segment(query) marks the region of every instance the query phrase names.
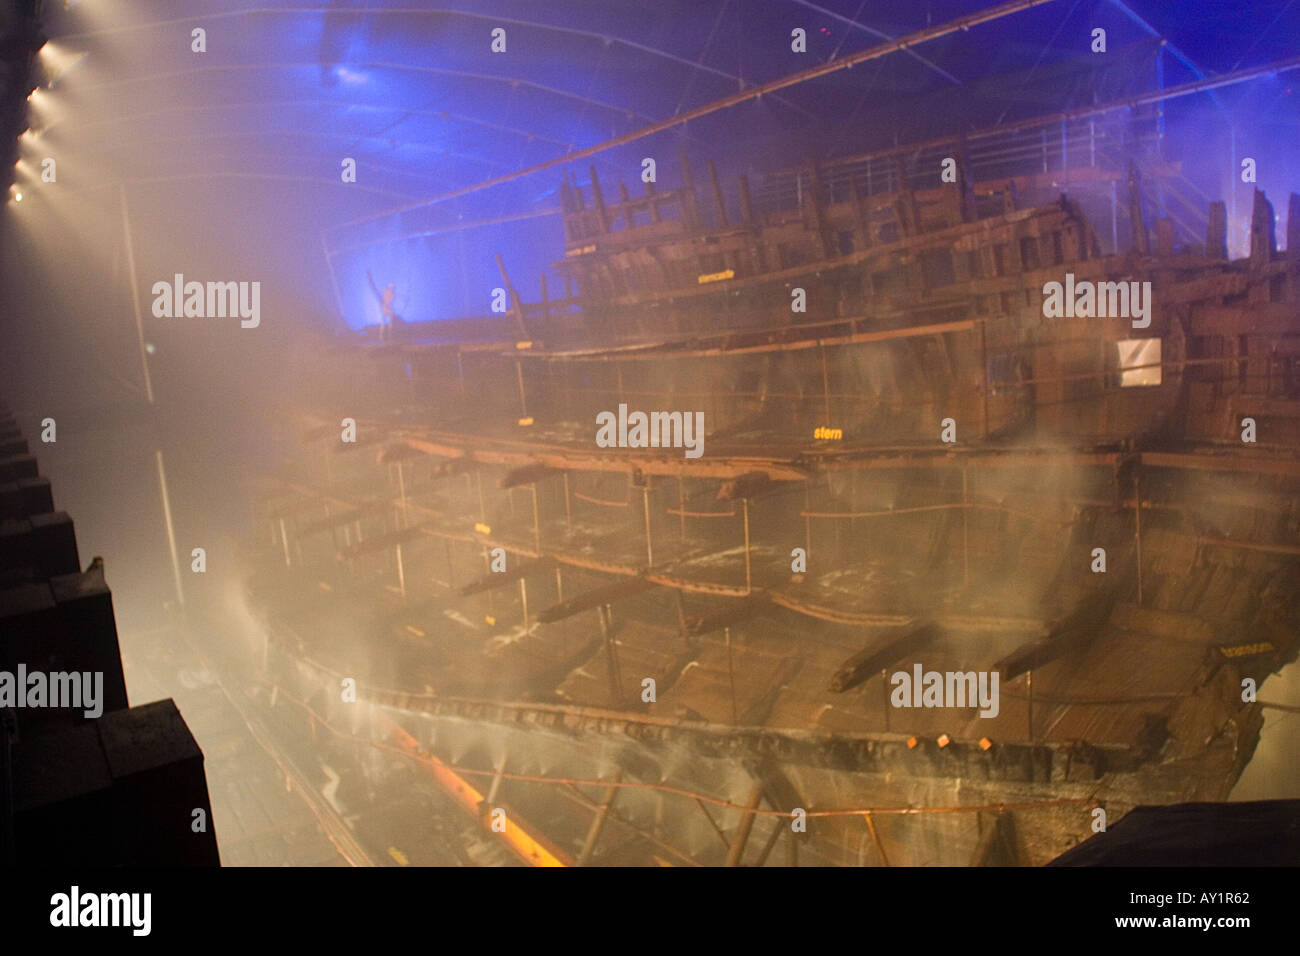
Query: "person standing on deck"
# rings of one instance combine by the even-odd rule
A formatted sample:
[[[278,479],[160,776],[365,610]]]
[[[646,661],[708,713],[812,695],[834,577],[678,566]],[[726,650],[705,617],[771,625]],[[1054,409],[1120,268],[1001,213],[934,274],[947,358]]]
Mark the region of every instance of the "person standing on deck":
[[[396,298],[394,283],[389,283],[381,293],[368,269],[367,276],[371,289],[379,301],[381,310],[380,338],[381,342],[387,338],[391,338],[391,332],[394,322],[399,323],[403,322],[402,318],[394,312],[394,302]]]

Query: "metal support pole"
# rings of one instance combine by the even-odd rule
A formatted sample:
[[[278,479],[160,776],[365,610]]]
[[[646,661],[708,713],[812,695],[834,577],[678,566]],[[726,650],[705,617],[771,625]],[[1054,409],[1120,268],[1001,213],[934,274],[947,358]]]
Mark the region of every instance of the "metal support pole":
[[[620,788],[616,785],[622,778],[622,768],[615,770],[612,779],[613,783],[607,789],[601,804],[592,821],[584,842],[577,862],[577,866],[585,866],[589,863],[613,804]]]
[[[679,635],[683,638],[683,642],[688,648],[690,645],[690,638],[687,627],[684,599],[681,589],[674,589],[674,594],[678,619]]]
[[[329,250],[324,231],[322,231],[320,238],[325,261],[330,274],[341,326],[346,327],[345,311],[336,272],[332,263],[332,255]]]
[[[494,598],[496,593],[495,589],[489,589],[486,593],[488,604],[488,615],[495,620],[495,603]],[[491,558],[489,549],[484,545],[482,552],[486,572],[491,573]]]
[[[501,785],[503,781],[507,763],[507,759],[503,759],[501,765],[497,767],[488,791],[484,799],[484,803],[490,806],[496,799]]]
[[[682,541],[686,542],[686,527],[685,510],[684,487],[684,480],[679,473],[678,479],[679,491],[679,508],[680,530]]]
[[[1163,146],[1165,135],[1165,101],[1162,99],[1157,101],[1157,155],[1162,158],[1164,154]],[[1166,41],[1162,40],[1157,51],[1156,62],[1157,86],[1159,90],[1165,90],[1165,53]]]
[[[526,584],[526,579],[520,577],[519,581],[522,609],[524,635],[528,635],[529,627],[528,606]]]
[[[882,707],[884,718],[885,731],[890,733],[890,711],[891,709],[889,688],[890,684],[887,668],[882,668],[881,672],[882,680]]]
[[[1137,603],[1140,608],[1143,603],[1142,548],[1141,521],[1141,500],[1139,474],[1135,469],[1134,476],[1135,522],[1137,589]]]
[[[160,485],[161,497],[177,597],[179,605],[183,608],[185,603],[178,555],[170,506],[162,450],[156,450],[155,456]],[[280,523],[282,541],[284,537],[284,524],[281,516]],[[285,558],[288,565],[289,557],[286,542],[285,549]]]
[[[608,605],[600,605],[597,607],[606,654],[607,675],[610,686],[611,703],[617,705],[621,703],[622,698],[621,679],[618,666],[616,650],[614,645]]]
[[[867,826],[885,867],[889,867],[890,864],[883,845],[873,820],[871,814],[867,813],[865,819]]]
[[[1237,227],[1237,191],[1235,188],[1228,191],[1229,214],[1228,218],[1229,224],[1227,235],[1228,255],[1231,259],[1232,251],[1232,242],[1234,231]],[[1229,122],[1229,137],[1230,167],[1239,167],[1239,161],[1235,143],[1235,126]]]
[[[403,464],[400,460],[396,463],[398,472],[399,495],[401,516],[401,529],[405,529],[407,525],[407,511],[408,513],[407,498],[404,479],[404,469]]]
[[[730,627],[725,627],[724,631],[727,651],[728,673],[732,710],[732,726],[738,725],[738,707],[735,687],[731,632]]]
[[[979,324],[979,343],[981,366],[981,376],[982,438],[987,439],[989,435],[989,391],[990,387],[987,351],[987,332],[985,320],[980,319]]]
[[[753,865],[755,867],[762,867],[766,862],[774,846],[782,831],[782,826],[778,819],[776,820],[756,860]]]
[[[1112,253],[1118,254],[1119,250],[1118,243],[1118,204],[1117,181],[1112,180]]]
[[[1066,119],[1061,119],[1061,139],[1063,184],[1068,185],[1069,168],[1068,159],[1068,145]]]
[[[649,489],[648,484],[642,487],[643,495],[644,516],[647,556],[647,567],[653,567],[653,559],[651,529],[651,521],[648,496],[649,494]]]
[[[1032,668],[1027,673],[1026,677],[1027,697],[1027,709],[1028,739],[1031,744],[1034,739],[1033,708],[1033,693]]]
[[[291,567],[291,563],[284,520],[283,515],[278,518],[279,538],[282,545],[283,553],[286,567]]]
[[[730,848],[730,842],[723,831],[717,824],[704,802],[696,798],[695,802],[709,823],[713,831],[723,845],[729,850]]]
[[[828,428],[832,427],[829,394],[828,373],[825,347],[821,345],[819,349],[820,353],[822,374],[823,382],[824,414],[824,426]]]
[[[516,366],[517,376],[521,406],[521,418],[527,418],[528,414],[522,369],[522,362],[516,361]]]
[[[756,810],[762,798],[763,788],[761,784],[756,783],[751,792],[735,836],[730,843],[725,865],[729,867],[738,866],[743,856],[744,850],[754,822]]]
[[[125,248],[129,272],[139,351],[147,400],[150,405],[154,405],[154,399],[143,332],[143,324],[130,224],[125,185],[119,185],[122,214]]]
[[[967,466],[963,461],[962,472],[962,492],[963,550],[963,585],[969,587],[969,551],[968,528],[969,505],[968,500]]]
[[[744,529],[745,562],[746,592],[747,594],[751,592],[751,565],[750,542],[750,534],[748,508],[748,498],[742,498]]]
[[[805,558],[810,560],[811,556],[811,518],[808,514],[811,510],[811,496],[810,483],[806,480],[804,484],[805,490]]]
[[[536,483],[529,486],[532,493],[533,515],[535,549],[540,557],[541,549],[540,536],[539,514]]]

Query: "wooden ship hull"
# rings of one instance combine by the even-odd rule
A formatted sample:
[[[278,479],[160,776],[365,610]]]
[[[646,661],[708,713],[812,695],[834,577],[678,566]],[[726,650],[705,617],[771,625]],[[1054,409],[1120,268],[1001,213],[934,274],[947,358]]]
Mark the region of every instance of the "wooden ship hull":
[[[490,829],[502,808],[507,847],[530,864],[1042,865],[1139,804],[1225,800],[1258,743],[1262,711],[1242,693],[1296,657],[1300,448],[1300,209],[1292,198],[1288,252],[1277,253],[1269,202],[1258,193],[1248,258],[1228,260],[1223,205],[1211,206],[1204,244],[1176,249],[1167,219],[1148,231],[1135,170],[1116,170],[1104,185],[1126,195],[1132,249],[1105,255],[1084,208],[1039,176],[914,188],[901,166],[871,157],[774,176],[758,200],[742,178],[731,213],[710,163],[711,204],[701,203],[684,158],[682,187],[606,202],[599,182],[564,178],[564,294],[525,304],[502,269],[511,309],[491,339],[432,342],[414,325],[386,344],[360,339],[304,352],[296,372],[301,403],[283,434],[284,465],[261,482],[248,597],[267,634],[262,665],[285,723],[356,757],[409,762]],[[704,413],[703,454],[689,458],[681,447],[598,448],[596,416],[620,408]],[[893,707],[890,676],[919,664],[927,671],[998,673],[1001,699],[993,717],[972,706]],[[1150,283],[1150,319],[1045,316],[1044,286],[1070,281]],[[356,442],[340,440],[345,417],[355,420]],[[771,202],[775,181],[794,202]]]

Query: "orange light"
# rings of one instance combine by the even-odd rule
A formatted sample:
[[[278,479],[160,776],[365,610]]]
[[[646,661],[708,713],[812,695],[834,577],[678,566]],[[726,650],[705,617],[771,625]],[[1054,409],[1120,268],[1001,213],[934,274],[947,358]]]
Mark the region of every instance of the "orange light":
[[[907,739],[907,745],[909,749],[913,749],[917,746],[919,742],[917,737],[912,736]]]
[[[937,743],[940,748],[944,748],[950,743],[950,739],[948,735],[944,734],[937,738]]]
[[[416,740],[403,727],[384,717],[390,736],[400,749],[418,759],[428,774],[458,803],[466,810],[478,818],[485,798],[479,791],[435,756],[420,749]],[[574,865],[574,861],[561,851],[551,845],[539,834],[535,835],[524,825],[507,817],[505,830],[501,837],[510,849],[524,862],[538,867],[562,867]]]
[[[982,751],[988,751],[993,745],[991,740],[986,737],[982,737],[978,743]]]

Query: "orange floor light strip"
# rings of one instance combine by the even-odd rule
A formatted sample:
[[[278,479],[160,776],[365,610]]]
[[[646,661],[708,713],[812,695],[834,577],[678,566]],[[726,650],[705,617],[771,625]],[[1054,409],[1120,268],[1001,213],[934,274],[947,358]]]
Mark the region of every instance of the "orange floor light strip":
[[[421,750],[416,739],[394,721],[381,714],[377,717],[385,723],[393,742],[402,750],[419,761],[436,783],[464,808],[478,819],[485,829],[491,830],[489,817],[484,812],[484,795],[435,756]],[[507,812],[504,832],[497,832],[512,852],[528,865],[543,867],[568,867],[576,865],[573,860],[540,836],[534,836],[516,815]]]

